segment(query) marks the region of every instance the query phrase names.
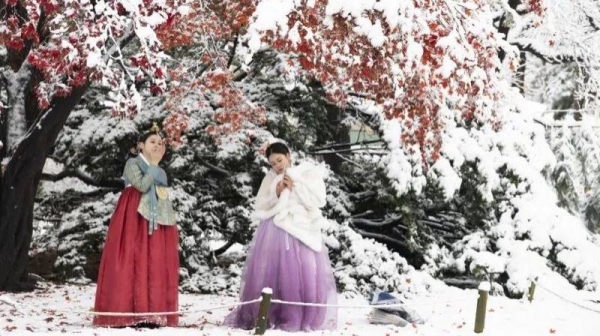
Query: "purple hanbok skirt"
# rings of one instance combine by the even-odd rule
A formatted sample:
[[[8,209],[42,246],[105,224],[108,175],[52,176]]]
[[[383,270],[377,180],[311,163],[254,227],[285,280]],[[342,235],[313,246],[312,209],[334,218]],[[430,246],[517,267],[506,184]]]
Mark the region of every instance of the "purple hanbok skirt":
[[[250,301],[260,297],[263,288],[268,287],[273,290],[273,299],[306,303],[337,304],[336,286],[330,260],[325,245],[321,252],[316,252],[285,231],[273,224],[272,218],[261,222],[250,246],[242,277],[240,301]],[[321,307],[296,306],[272,303],[268,315],[268,327],[288,331],[305,331],[327,329],[332,330],[337,328],[337,308]],[[259,302],[235,308],[224,320],[224,325],[244,329],[251,329],[255,327],[259,308]]]

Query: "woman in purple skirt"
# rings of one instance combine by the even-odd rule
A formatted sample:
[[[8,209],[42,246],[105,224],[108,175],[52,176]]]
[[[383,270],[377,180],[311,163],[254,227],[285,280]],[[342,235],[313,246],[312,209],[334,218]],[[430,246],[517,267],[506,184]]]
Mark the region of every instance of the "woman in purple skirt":
[[[256,215],[261,221],[250,246],[242,277],[241,301],[249,301],[260,297],[263,288],[268,287],[273,290],[273,299],[297,302],[328,304],[335,305],[337,301],[336,286],[327,249],[322,241],[321,230],[326,222],[319,209],[326,205],[326,194],[323,176],[317,167],[309,163],[305,163],[292,167],[290,163],[290,151],[286,145],[278,142],[270,145],[265,152],[272,168],[263,180],[256,199]],[[268,315],[268,327],[288,331],[306,331],[324,329],[335,329],[337,325],[337,308],[298,306],[272,303]],[[255,327],[260,304],[256,303],[237,308],[225,318],[224,325],[246,329]]]

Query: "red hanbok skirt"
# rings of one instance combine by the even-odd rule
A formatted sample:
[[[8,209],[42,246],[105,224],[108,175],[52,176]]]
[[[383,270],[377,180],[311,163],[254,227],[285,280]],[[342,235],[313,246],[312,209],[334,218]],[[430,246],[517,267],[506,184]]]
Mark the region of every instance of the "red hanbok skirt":
[[[178,231],[176,225],[170,226],[159,225],[152,235],[148,235],[148,221],[137,212],[141,194],[138,190],[132,187],[126,187],[120,197],[115,211],[111,218],[100,264],[94,310],[98,312],[131,312],[135,313],[154,312],[170,312],[178,310],[178,288],[179,276]],[[93,322],[94,326],[132,326],[143,323],[155,324],[161,326],[178,326],[178,315],[169,315],[125,317],[119,316],[95,316]]]

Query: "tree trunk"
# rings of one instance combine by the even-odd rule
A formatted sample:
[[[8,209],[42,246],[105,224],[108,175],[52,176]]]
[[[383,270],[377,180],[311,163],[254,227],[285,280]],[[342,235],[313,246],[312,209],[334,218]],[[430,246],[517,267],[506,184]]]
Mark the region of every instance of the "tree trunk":
[[[334,137],[334,143],[339,144],[345,144],[350,143],[349,127],[343,124],[342,121],[344,117],[344,111],[336,106],[328,107],[327,116],[329,123],[333,125],[337,125]],[[337,174],[341,173],[341,167],[343,160],[340,154],[334,153],[329,154],[324,154],[323,157],[324,161],[329,165],[331,170]],[[341,150],[347,149],[351,146],[343,146],[337,149]]]
[[[38,117],[16,148],[4,170],[0,184],[0,290],[15,291],[32,290],[34,285],[27,276],[28,256],[32,235],[33,209],[35,196],[47,155],[51,152],[52,148],[70,113],[79,102],[87,89],[87,85],[73,89],[72,94],[67,97],[55,98],[50,109]]]
[[[6,156],[7,150],[8,128],[8,121],[7,117],[9,109],[5,106],[0,107],[0,176],[1,174],[1,163],[2,159]],[[4,75],[5,74],[0,74],[0,99],[8,101],[9,91],[8,85],[9,85],[8,81]]]
[[[525,78],[527,53],[525,51],[521,51],[520,53],[519,66],[517,70],[516,81],[516,85],[519,90],[520,93],[524,95],[525,93]]]

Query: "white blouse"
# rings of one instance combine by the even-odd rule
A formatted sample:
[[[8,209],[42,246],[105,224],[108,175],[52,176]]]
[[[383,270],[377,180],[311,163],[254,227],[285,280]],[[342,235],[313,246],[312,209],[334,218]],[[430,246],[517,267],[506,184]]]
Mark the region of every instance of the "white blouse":
[[[277,197],[276,190],[277,183],[283,179],[284,174],[277,174],[273,169],[268,172],[262,182],[255,201],[255,216],[262,221],[273,217],[273,223],[317,252],[321,251],[323,245],[321,229],[327,227],[327,220],[323,217],[320,209],[326,205],[326,193],[323,175],[316,166],[308,162],[304,162],[297,166],[289,168],[285,172],[293,181],[293,191],[286,188],[282,191],[279,197]]]

